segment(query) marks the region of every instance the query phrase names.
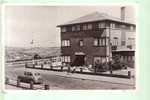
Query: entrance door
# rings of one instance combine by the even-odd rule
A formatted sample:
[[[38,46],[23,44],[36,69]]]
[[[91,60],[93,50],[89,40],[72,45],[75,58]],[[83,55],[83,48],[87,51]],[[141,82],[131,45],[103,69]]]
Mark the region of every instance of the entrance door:
[[[76,55],[76,57],[73,63],[73,66],[83,66],[85,63],[85,55]]]

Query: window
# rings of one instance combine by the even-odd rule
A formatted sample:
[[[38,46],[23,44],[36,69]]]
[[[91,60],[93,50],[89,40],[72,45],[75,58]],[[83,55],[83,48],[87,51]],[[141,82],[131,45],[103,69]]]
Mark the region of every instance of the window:
[[[134,30],[134,27],[132,26],[130,26],[130,30]]]
[[[128,56],[128,61],[131,61],[131,56]]]
[[[98,41],[98,46],[101,46],[103,41],[100,39]]]
[[[135,45],[135,38],[129,37],[127,43],[129,45]]]
[[[121,28],[126,28],[126,25],[121,25]]]
[[[112,44],[113,46],[117,46],[118,44],[118,37],[114,37],[113,40]]]
[[[94,46],[98,46],[98,39],[94,39]]]
[[[117,23],[116,22],[115,28],[120,28],[120,25]]]
[[[106,55],[110,57],[111,56],[110,52],[111,54],[110,47],[108,45],[106,48]]]
[[[101,41],[101,45],[99,46],[104,46],[105,44],[105,39],[101,39],[98,41]]]
[[[66,61],[64,60],[64,56],[62,56],[62,62]]]
[[[83,26],[83,30],[91,30],[92,28],[92,24],[84,24]]]
[[[70,40],[62,40],[62,47],[70,46]]]
[[[105,24],[106,28],[109,28],[109,25],[111,24],[107,23]]]
[[[70,62],[70,56],[62,56],[62,62]]]
[[[72,31],[75,31],[75,26],[72,26]]]
[[[115,23],[111,23],[110,26],[111,28],[115,28],[116,27]]]
[[[99,41],[99,46],[105,46],[106,42],[105,44],[105,38],[100,38]]]
[[[135,56],[132,56],[132,61],[136,60],[135,59]]]
[[[108,36],[109,32],[108,34],[106,30],[105,29],[101,35],[101,37],[105,37]]]
[[[92,29],[92,24],[88,24],[87,29],[90,30]]]
[[[109,39],[107,37],[106,41],[106,45],[109,45]]]
[[[126,41],[121,41],[121,45],[124,46],[126,45]]]
[[[85,25],[83,25],[83,30],[87,30],[87,26]]]
[[[83,46],[83,40],[80,40],[79,43],[80,46]]]
[[[105,46],[106,45],[106,41],[105,40],[107,39],[103,38],[97,38],[95,39],[94,40],[94,46]]]
[[[98,28],[105,28],[105,24],[106,23],[102,22],[98,24]]]
[[[77,31],[80,31],[80,25],[77,25]]]
[[[67,31],[66,27],[62,27],[61,30],[61,32],[66,32]]]

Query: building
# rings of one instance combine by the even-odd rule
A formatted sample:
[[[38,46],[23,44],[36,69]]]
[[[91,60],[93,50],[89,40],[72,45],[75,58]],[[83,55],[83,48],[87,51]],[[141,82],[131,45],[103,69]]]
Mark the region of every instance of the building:
[[[88,65],[93,65],[94,67],[95,62],[98,61],[102,63],[107,62],[109,62],[112,58],[112,51],[118,50],[118,47],[127,47],[132,48],[132,42],[134,41],[135,37],[134,38],[130,38],[130,43],[128,40],[127,34],[135,34],[135,24],[130,23],[124,21],[125,11],[125,7],[121,7],[121,18],[116,18],[107,14],[103,13],[95,12],[76,19],[64,24],[56,26],[61,28],[61,48],[62,58],[63,62],[69,63],[69,64],[77,66]]]

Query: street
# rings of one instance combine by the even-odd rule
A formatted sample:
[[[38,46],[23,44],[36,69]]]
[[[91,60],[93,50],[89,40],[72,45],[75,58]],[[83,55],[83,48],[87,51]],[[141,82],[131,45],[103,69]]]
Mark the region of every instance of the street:
[[[57,72],[45,70],[31,69],[29,69],[25,68],[23,64],[13,65],[7,64],[6,67],[6,77],[10,78],[11,79],[16,80],[17,76],[23,74],[23,71],[26,70],[32,70],[40,72],[44,81],[44,83],[49,84],[50,88],[50,89],[69,90],[85,90],[92,89],[96,90],[96,89],[100,90],[107,89],[107,90],[112,89],[134,89],[134,81],[133,84],[127,84],[129,80],[130,79],[114,78],[102,76],[95,76],[87,75],[75,74],[64,72]],[[9,87],[6,87],[6,89],[9,89]],[[52,88],[55,87],[57,88]],[[124,84],[123,82],[124,80]]]

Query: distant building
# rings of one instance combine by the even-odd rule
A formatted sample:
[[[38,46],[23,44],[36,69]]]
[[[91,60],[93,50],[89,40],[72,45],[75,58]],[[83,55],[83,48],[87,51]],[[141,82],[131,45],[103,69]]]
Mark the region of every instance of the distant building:
[[[135,39],[134,35],[126,35],[129,34],[135,34],[135,24],[129,23],[124,21],[125,12],[125,8],[123,6],[121,9],[121,18],[116,18],[112,16],[108,15],[104,13],[95,12],[76,19],[67,23],[58,26],[61,30],[61,50],[63,61],[72,65],[78,66],[87,65],[94,65],[98,59],[101,63],[105,62],[109,62],[112,58],[112,51],[114,52],[118,50],[119,47],[124,47],[133,49],[134,45],[133,43]]]

